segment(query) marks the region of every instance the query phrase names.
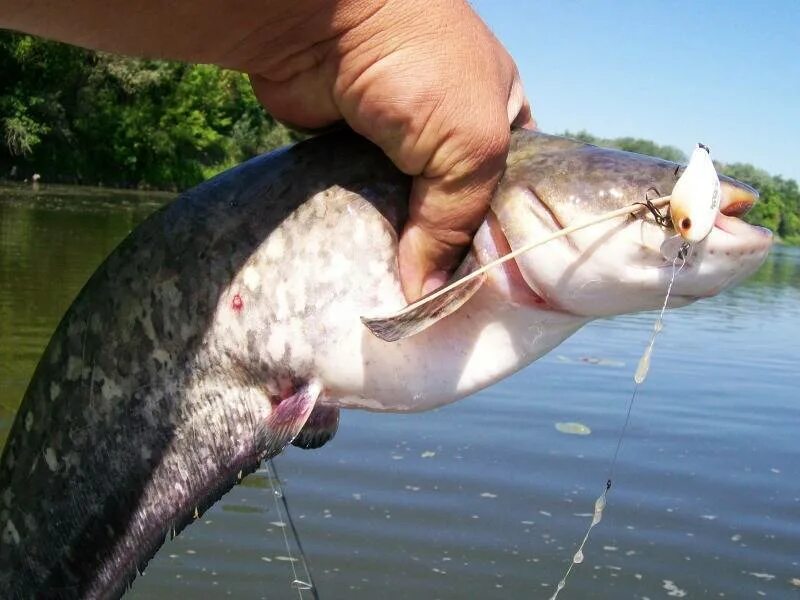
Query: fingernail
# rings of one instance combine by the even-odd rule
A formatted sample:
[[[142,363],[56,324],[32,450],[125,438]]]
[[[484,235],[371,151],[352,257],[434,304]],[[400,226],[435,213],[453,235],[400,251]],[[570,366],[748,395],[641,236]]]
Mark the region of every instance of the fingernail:
[[[422,292],[423,296],[443,286],[447,282],[449,275],[447,271],[441,270],[437,270],[429,274],[425,280],[422,287]]]

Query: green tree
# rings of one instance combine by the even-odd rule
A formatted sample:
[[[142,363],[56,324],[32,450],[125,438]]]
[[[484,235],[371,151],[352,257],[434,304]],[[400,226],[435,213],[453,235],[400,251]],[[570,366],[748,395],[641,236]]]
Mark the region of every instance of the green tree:
[[[268,116],[255,98],[245,75],[209,66],[128,58],[90,51],[11,32],[0,32],[0,132],[4,143],[0,144],[0,168],[7,173],[14,166],[22,176],[37,171],[47,180],[109,185],[184,189],[236,163],[294,140],[295,136]]]

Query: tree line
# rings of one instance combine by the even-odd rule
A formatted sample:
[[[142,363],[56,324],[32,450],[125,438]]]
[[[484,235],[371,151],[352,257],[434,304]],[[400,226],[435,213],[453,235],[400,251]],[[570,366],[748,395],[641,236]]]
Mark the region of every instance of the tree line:
[[[130,58],[86,50],[25,35],[0,30],[0,140],[0,177],[30,178],[35,171],[44,181],[179,190],[193,185],[256,154],[290,143],[296,137],[266,114],[254,96],[245,75],[211,66]]]
[[[276,122],[259,106],[245,75],[211,66],[131,58],[91,51],[12,32],[0,31],[0,178],[25,179],[37,173],[46,181],[110,186],[182,190],[248,158],[298,139],[297,135]],[[718,164],[719,171],[753,185],[761,193],[761,202],[746,216],[749,221],[772,229],[787,242],[800,244],[800,192],[796,181],[772,175],[747,163]],[[584,132],[567,135],[592,143],[684,162],[688,158],[679,149],[636,138],[601,139]]]

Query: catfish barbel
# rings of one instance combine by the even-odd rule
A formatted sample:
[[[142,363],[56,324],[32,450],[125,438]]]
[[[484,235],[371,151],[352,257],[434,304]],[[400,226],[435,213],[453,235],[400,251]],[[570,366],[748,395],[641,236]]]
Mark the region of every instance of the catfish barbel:
[[[335,434],[341,407],[393,412],[426,410],[460,399],[512,374],[548,352],[591,319],[661,307],[672,266],[660,253],[661,244],[673,234],[645,211],[583,229],[519,256],[444,302],[461,304],[454,312],[438,305],[419,323],[394,323],[398,330],[411,325],[416,333],[392,343],[378,338],[363,325],[361,316],[392,314],[405,306],[397,268],[397,240],[406,218],[410,181],[375,146],[349,132],[336,132],[249,161],[189,191],[139,225],[92,276],[64,316],[34,372],[0,461],[0,590],[4,598],[104,598],[120,596],[170,532],[183,528],[262,462],[290,444],[318,448]],[[524,244],[591,216],[670,192],[683,168],[675,163],[527,131],[514,131],[505,173],[459,272],[466,273]],[[744,184],[723,177],[721,211],[709,236],[696,247],[673,288],[669,306],[676,307],[722,292],[754,272],[769,252],[771,233],[740,221],[758,195]]]

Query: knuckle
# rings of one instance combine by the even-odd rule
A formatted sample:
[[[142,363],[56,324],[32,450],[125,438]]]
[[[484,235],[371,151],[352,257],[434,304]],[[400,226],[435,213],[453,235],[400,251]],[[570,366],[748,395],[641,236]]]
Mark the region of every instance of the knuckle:
[[[467,167],[473,170],[483,168],[491,170],[499,168],[505,162],[510,142],[510,131],[504,114],[497,126],[485,126],[475,129],[470,141],[464,151],[464,161]]]

